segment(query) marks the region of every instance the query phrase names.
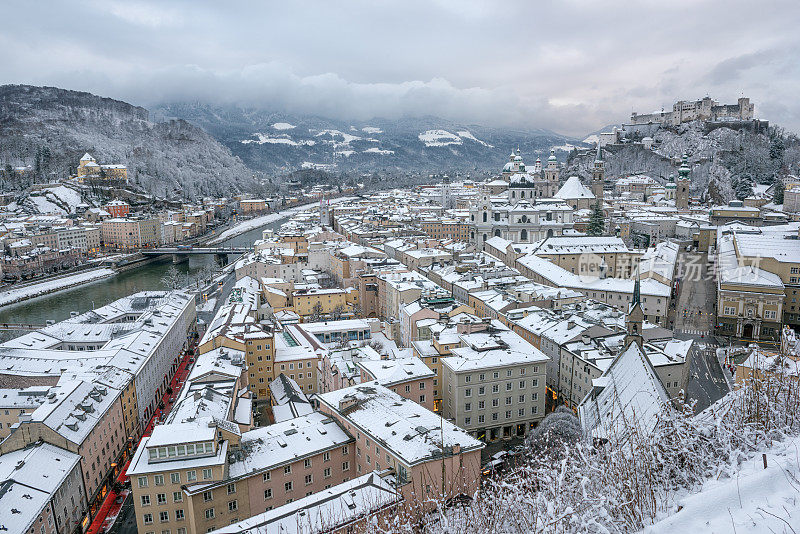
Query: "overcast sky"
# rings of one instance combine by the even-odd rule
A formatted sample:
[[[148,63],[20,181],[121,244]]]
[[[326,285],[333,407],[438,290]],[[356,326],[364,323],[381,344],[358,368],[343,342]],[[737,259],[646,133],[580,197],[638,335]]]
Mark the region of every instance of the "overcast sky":
[[[707,94],[726,104],[745,94],[755,103],[757,116],[800,132],[800,0],[747,2],[731,0],[606,1],[576,0],[533,1],[405,0],[240,2],[236,1],[22,1],[6,0],[0,4],[0,82],[27,83],[85,90],[147,106],[170,101],[230,102],[290,112],[306,112],[354,120],[431,114],[461,121],[497,126],[540,127],[578,136],[628,118],[631,111],[650,112],[679,99],[697,99]]]

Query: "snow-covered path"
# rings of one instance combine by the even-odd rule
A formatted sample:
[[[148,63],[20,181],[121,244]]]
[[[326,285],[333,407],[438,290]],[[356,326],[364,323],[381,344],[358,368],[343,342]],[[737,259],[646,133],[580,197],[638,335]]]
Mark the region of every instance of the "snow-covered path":
[[[11,304],[38,296],[58,291],[111,276],[116,273],[113,269],[103,268],[99,268],[70,275],[47,281],[5,291],[0,293],[0,306]]]

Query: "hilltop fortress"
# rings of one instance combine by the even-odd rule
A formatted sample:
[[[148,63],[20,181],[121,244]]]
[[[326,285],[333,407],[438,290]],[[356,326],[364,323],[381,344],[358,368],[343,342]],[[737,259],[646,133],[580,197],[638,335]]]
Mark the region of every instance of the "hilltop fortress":
[[[754,107],[749,98],[743,97],[738,99],[737,104],[721,104],[707,96],[700,100],[692,101],[678,101],[673,104],[672,111],[663,111],[645,114],[632,113],[630,121],[631,125],[658,124],[677,126],[683,123],[699,120],[706,121],[751,121],[754,116]]]

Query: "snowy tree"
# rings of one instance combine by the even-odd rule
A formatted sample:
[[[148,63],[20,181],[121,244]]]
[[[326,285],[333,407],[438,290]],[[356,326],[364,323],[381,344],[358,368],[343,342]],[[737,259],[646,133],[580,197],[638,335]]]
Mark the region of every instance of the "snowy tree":
[[[165,272],[164,276],[160,280],[162,285],[168,289],[178,289],[182,287],[186,284],[186,276],[173,266]]]
[[[753,195],[753,181],[752,176],[748,173],[744,173],[736,177],[734,186],[736,198],[739,200],[743,200],[748,197]]]
[[[323,307],[320,302],[317,302],[312,308],[311,318],[312,322],[320,321],[323,315],[324,311]]]
[[[530,453],[537,454],[544,452],[558,453],[566,447],[572,446],[581,439],[582,431],[578,419],[570,409],[564,406],[559,406],[555,411],[547,415],[536,428],[529,433],[525,444]]]
[[[779,167],[782,162],[785,150],[785,145],[783,140],[780,135],[774,135],[771,140],[769,150],[769,155],[770,159],[774,161]]]
[[[775,182],[773,193],[773,204],[784,204],[784,185],[782,180],[778,177]]]
[[[600,236],[604,234],[605,220],[600,200],[598,200],[593,206],[588,225],[588,236]]]

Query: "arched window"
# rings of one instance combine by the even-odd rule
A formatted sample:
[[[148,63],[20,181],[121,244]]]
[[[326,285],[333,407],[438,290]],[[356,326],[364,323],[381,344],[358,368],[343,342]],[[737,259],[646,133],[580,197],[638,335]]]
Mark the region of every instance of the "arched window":
[[[471,215],[471,220],[473,223],[475,219],[474,215],[475,214]]]
[[[487,235],[485,232],[483,235],[483,241],[485,242],[487,239]]]
[[[484,210],[483,215],[483,222],[487,222],[487,214]]]
[[[525,192],[523,191],[521,191],[521,195],[520,198],[524,199],[525,197]]]
[[[496,229],[494,233],[495,236],[500,237],[501,237],[501,231],[498,229]]]
[[[515,198],[515,193],[513,190],[512,193],[511,197],[514,198]]]
[[[528,233],[526,229],[523,229],[520,234],[521,241],[527,241],[528,239]]]

